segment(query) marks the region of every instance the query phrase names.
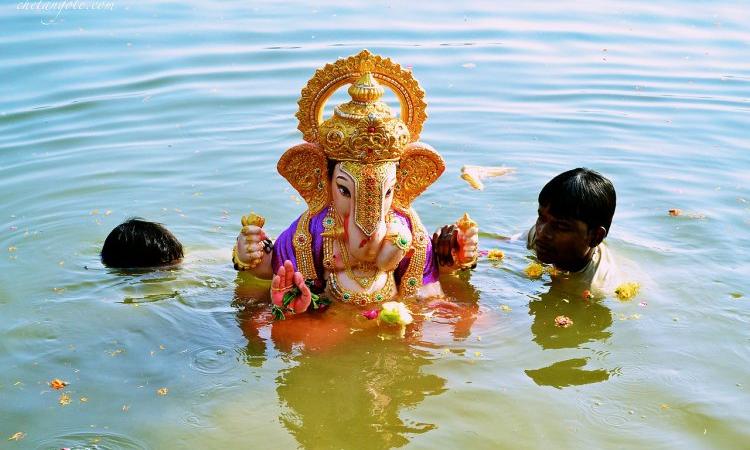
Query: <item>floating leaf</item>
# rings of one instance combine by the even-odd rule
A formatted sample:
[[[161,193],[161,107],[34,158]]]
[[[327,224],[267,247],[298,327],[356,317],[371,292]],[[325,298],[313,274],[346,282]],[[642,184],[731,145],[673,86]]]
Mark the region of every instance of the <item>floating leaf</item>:
[[[501,306],[501,310],[504,312],[511,312],[512,310],[513,309],[509,306],[505,304],[502,304]]]

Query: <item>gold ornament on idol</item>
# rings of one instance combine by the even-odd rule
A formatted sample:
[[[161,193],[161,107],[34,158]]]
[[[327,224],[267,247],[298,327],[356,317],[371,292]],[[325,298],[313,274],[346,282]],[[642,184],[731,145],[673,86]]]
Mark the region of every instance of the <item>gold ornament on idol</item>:
[[[374,274],[366,276],[359,276],[354,273],[355,268],[351,261],[343,236],[343,227],[339,222],[333,205],[331,205],[323,221],[323,226],[325,230],[321,235],[323,239],[323,265],[329,271],[328,286],[330,292],[334,297],[343,302],[352,302],[359,305],[375,302],[380,302],[392,298],[395,285],[392,271],[386,273],[387,278],[384,286],[376,291],[372,292],[351,291],[344,288],[340,285],[335,264],[334,243],[338,243],[344,267],[348,277],[354,280],[364,289],[370,288],[374,282],[383,272],[373,265],[367,263],[356,267],[360,270],[372,270]]]

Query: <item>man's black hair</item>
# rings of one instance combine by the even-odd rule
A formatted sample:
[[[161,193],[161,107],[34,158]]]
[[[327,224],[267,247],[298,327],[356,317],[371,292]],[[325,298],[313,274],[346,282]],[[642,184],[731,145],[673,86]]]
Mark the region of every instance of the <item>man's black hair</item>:
[[[101,251],[101,261],[107,266],[115,268],[130,268],[155,267],[170,264],[183,257],[183,249],[182,245],[173,234],[162,225],[157,223],[147,221],[140,218],[131,218],[113,229],[107,237]]]
[[[614,187],[610,180],[595,171],[584,168],[577,168],[559,174],[547,183],[541,191],[538,198],[539,206],[548,207],[550,213],[556,217],[580,220],[587,224],[589,230],[602,226],[609,232],[616,205],[616,195]]]

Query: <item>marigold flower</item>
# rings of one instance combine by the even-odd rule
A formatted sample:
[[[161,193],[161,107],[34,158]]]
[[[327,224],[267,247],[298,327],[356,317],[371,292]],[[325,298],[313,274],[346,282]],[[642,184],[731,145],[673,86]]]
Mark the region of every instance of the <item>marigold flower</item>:
[[[499,261],[503,259],[504,257],[504,253],[502,250],[496,249],[492,249],[487,252],[487,258],[490,260],[495,261]]]
[[[530,278],[540,278],[544,270],[542,265],[536,262],[532,262],[526,267],[524,271],[526,275]]]
[[[640,287],[639,283],[631,282],[620,284],[615,290],[615,293],[620,300],[630,300],[638,294]]]
[[[53,389],[58,390],[62,389],[69,384],[68,383],[68,382],[62,380],[55,378],[57,379],[54,379],[49,382],[49,386]]]

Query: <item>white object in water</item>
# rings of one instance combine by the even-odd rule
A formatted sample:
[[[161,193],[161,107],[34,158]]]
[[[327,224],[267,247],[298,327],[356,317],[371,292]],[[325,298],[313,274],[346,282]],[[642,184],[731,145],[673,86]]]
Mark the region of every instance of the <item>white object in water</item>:
[[[502,176],[515,171],[515,169],[506,167],[487,167],[471,165],[464,165],[461,169],[461,178],[465,180],[473,188],[479,190],[484,190],[484,185],[481,180],[485,178]]]

